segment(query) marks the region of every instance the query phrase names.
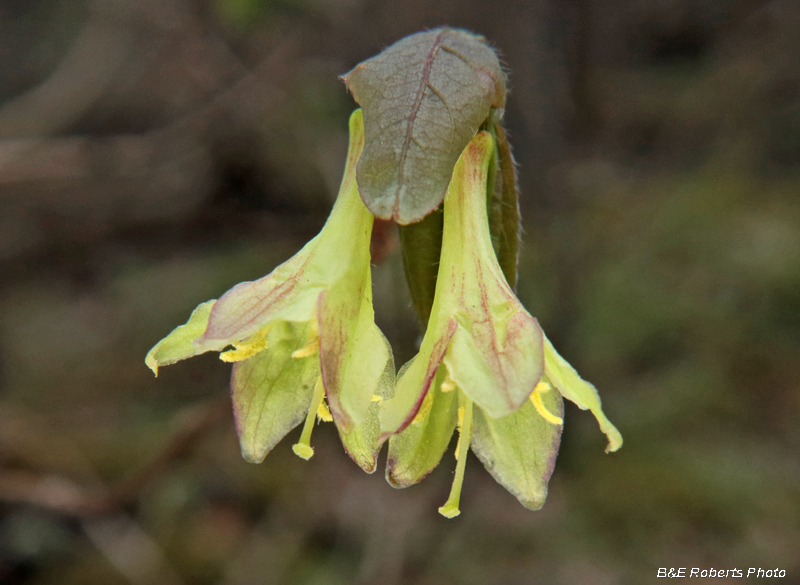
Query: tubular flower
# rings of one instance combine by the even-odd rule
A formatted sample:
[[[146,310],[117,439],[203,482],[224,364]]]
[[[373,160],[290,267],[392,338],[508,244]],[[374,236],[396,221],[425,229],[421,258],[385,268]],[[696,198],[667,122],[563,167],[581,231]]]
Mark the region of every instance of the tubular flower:
[[[421,480],[438,464],[455,429],[459,430],[456,473],[450,497],[439,512],[448,517],[459,515],[459,500],[467,452],[470,446],[492,475],[527,507],[536,510],[543,505],[559,445],[563,419],[562,396],[593,412],[608,438],[607,452],[620,448],[623,438],[602,412],[599,396],[552,347],[537,322],[517,300],[499,265],[491,242],[486,206],[488,168],[493,152],[493,139],[483,131],[471,140],[455,166],[444,204],[444,222],[440,260],[432,309],[418,355],[399,371],[394,396],[381,404],[381,438],[390,437],[386,479],[396,487],[405,487]]]
[[[349,455],[366,471],[374,472],[379,445],[378,398],[388,397],[393,387],[394,365],[390,347],[373,320],[369,243],[374,219],[360,199],[354,173],[364,144],[363,118],[359,109],[350,118],[350,140],[346,166],[337,201],[322,231],[293,257],[261,279],[236,285],[217,300],[198,305],[187,323],[173,331],[147,354],[146,363],[157,374],[158,368],[208,351],[219,351],[221,360],[234,363],[231,384],[234,411],[244,459],[259,463],[282,437],[305,420],[303,434],[293,450],[306,460],[314,454],[309,440],[316,418],[334,421]]]

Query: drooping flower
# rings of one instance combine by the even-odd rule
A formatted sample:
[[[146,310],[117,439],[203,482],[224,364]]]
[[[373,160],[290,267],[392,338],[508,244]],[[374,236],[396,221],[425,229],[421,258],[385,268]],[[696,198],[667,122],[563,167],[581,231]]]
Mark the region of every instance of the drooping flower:
[[[563,421],[562,396],[593,412],[608,440],[607,452],[620,448],[622,436],[603,414],[598,393],[553,349],[536,320],[522,306],[505,279],[492,247],[486,208],[487,175],[494,142],[489,134],[481,132],[471,140],[455,166],[444,204],[444,222],[440,261],[432,310],[418,355],[399,372],[394,397],[381,404],[381,428],[384,438],[390,435],[387,480],[398,488],[419,482],[438,464],[456,427],[459,431],[456,474],[450,497],[440,512],[449,518],[459,514],[460,493],[467,453],[470,446],[492,475],[527,507],[535,510],[542,506],[557,453]]]
[[[216,301],[209,301],[197,307],[186,324],[177,328],[148,353],[145,363],[157,374],[158,368],[208,351],[220,351],[221,360],[234,363],[231,384],[234,410],[244,458],[259,463],[281,438],[306,419],[303,434],[293,450],[306,460],[314,454],[309,441],[316,417],[335,421],[348,454],[367,472],[374,471],[379,447],[378,400],[389,395],[395,374],[390,345],[374,322],[369,248],[373,217],[360,199],[354,172],[364,144],[363,117],[359,109],[351,117],[347,163],[338,198],[322,231],[293,257],[261,279],[236,285]]]

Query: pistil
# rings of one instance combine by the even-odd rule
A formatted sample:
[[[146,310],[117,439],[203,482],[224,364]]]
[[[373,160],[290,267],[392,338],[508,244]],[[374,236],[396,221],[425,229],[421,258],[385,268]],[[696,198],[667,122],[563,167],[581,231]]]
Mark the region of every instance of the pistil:
[[[314,450],[310,443],[311,436],[313,428],[325,395],[324,386],[320,375],[316,382],[312,399],[307,415],[300,439],[292,448],[295,454],[306,460],[310,459],[314,454]]]
[[[472,400],[465,396],[462,391],[458,398],[464,403],[459,409],[459,438],[456,450],[457,464],[454,478],[449,497],[446,503],[438,509],[439,513],[448,518],[452,518],[457,516],[461,513],[459,508],[461,491],[463,483],[467,456],[471,440],[472,426],[472,414],[473,404]]]

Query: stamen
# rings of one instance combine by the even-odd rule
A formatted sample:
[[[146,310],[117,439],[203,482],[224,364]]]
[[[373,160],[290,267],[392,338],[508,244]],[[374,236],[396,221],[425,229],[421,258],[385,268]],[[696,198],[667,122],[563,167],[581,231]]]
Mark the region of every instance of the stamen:
[[[269,326],[252,335],[250,338],[242,342],[232,344],[235,349],[230,350],[220,353],[219,358],[225,362],[236,362],[245,360],[269,347],[266,337],[269,331]]]
[[[465,413],[465,409],[463,406],[458,408],[457,413],[458,418],[457,427],[459,430],[459,437],[454,455],[457,461],[458,459],[460,450],[463,436],[460,430],[463,426],[464,419]]]
[[[332,422],[333,418],[325,400],[322,400],[319,404],[317,412],[317,417],[324,422]]]
[[[419,423],[427,417],[430,412],[432,408],[433,397],[433,393],[430,389],[424,398],[422,403],[418,411],[411,424]]]
[[[306,345],[292,353],[292,358],[298,359],[308,357],[319,352],[319,336],[318,323],[316,318],[312,318],[310,325]]]
[[[316,338],[309,340],[307,344],[303,347],[297,350],[292,353],[292,358],[298,359],[308,357],[315,354],[319,351],[319,339],[317,336]]]
[[[537,411],[544,419],[552,424],[559,425],[563,425],[563,418],[554,415],[548,411],[543,402],[541,396],[544,393],[548,392],[553,388],[546,382],[540,382],[535,387],[530,396],[530,399]]]
[[[459,440],[457,446],[457,463],[454,480],[451,489],[447,502],[443,506],[438,509],[439,513],[448,518],[453,518],[460,514],[459,504],[464,475],[467,456],[468,451],[471,440],[472,426],[472,415],[473,401],[462,394],[458,397],[464,399],[464,405],[459,410]]]
[[[304,425],[300,439],[292,448],[295,454],[306,460],[310,459],[314,454],[314,450],[310,445],[311,436],[316,418],[325,395],[324,386],[320,375],[316,382],[312,399]]]
[[[371,402],[382,402],[383,400],[384,399],[380,396],[376,395],[372,395],[371,400]]]
[[[444,393],[450,392],[457,388],[456,384],[449,375],[449,371],[446,371],[445,377],[444,381],[440,384],[440,390]]]

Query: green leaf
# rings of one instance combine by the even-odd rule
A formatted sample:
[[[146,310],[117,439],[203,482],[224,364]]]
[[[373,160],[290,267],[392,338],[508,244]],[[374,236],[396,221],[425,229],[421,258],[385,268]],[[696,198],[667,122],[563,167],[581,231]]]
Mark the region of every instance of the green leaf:
[[[390,438],[386,474],[387,481],[395,488],[408,487],[424,479],[439,463],[449,444],[457,423],[457,389],[445,393],[441,391],[441,384],[445,377],[446,368],[440,366],[416,419],[400,433]],[[400,376],[404,375],[405,370],[401,370]]]
[[[399,236],[402,248],[404,270],[413,304],[423,328],[427,325],[433,303],[441,251],[443,224],[443,213],[441,207],[419,222],[406,226],[399,226]]]
[[[365,147],[357,168],[357,180],[363,200],[372,213],[378,217],[405,225],[419,221],[438,207],[443,199],[455,164],[462,151],[487,118],[493,106],[502,108],[505,103],[505,77],[496,54],[485,42],[483,38],[461,30],[444,28],[415,34],[400,40],[376,56],[360,64],[342,78],[364,111]]]
[[[519,409],[508,415],[493,420],[480,408],[474,409],[473,430],[471,448],[494,478],[526,507],[532,510],[540,509],[546,499],[548,482],[553,471],[559,447],[562,425],[556,425],[546,421],[528,399]],[[544,405],[552,414],[563,417],[563,401],[557,392],[551,391],[542,395]]]
[[[311,403],[315,383],[320,374],[318,355],[314,355],[304,358],[293,358],[292,353],[305,345],[310,323],[277,322],[271,327],[267,336],[268,348],[252,357],[234,364],[231,382],[231,389],[237,430],[244,459],[254,463],[260,463],[274,446],[287,434],[304,420]]]
[[[204,334],[207,327],[211,311],[216,300],[210,300],[199,305],[192,313],[187,323],[176,328],[170,334],[155,345],[148,353],[145,359],[145,364],[158,376],[158,367],[173,364],[187,358],[209,351],[209,349],[199,348],[193,343]]]
[[[491,196],[488,203],[489,222],[493,245],[499,263],[510,286],[515,289],[517,279],[518,251],[520,236],[520,217],[515,164],[509,143],[502,125],[497,120],[493,120],[491,125],[493,129],[492,134],[495,140],[497,173],[495,182],[489,184]]]
[[[575,370],[555,349],[545,335],[544,340],[545,364],[545,376],[558,390],[563,396],[574,403],[583,410],[590,410],[598,421],[601,430],[608,437],[607,453],[618,450],[623,445],[623,439],[620,433],[604,414],[602,408],[601,400],[595,387],[590,383],[582,379]]]

